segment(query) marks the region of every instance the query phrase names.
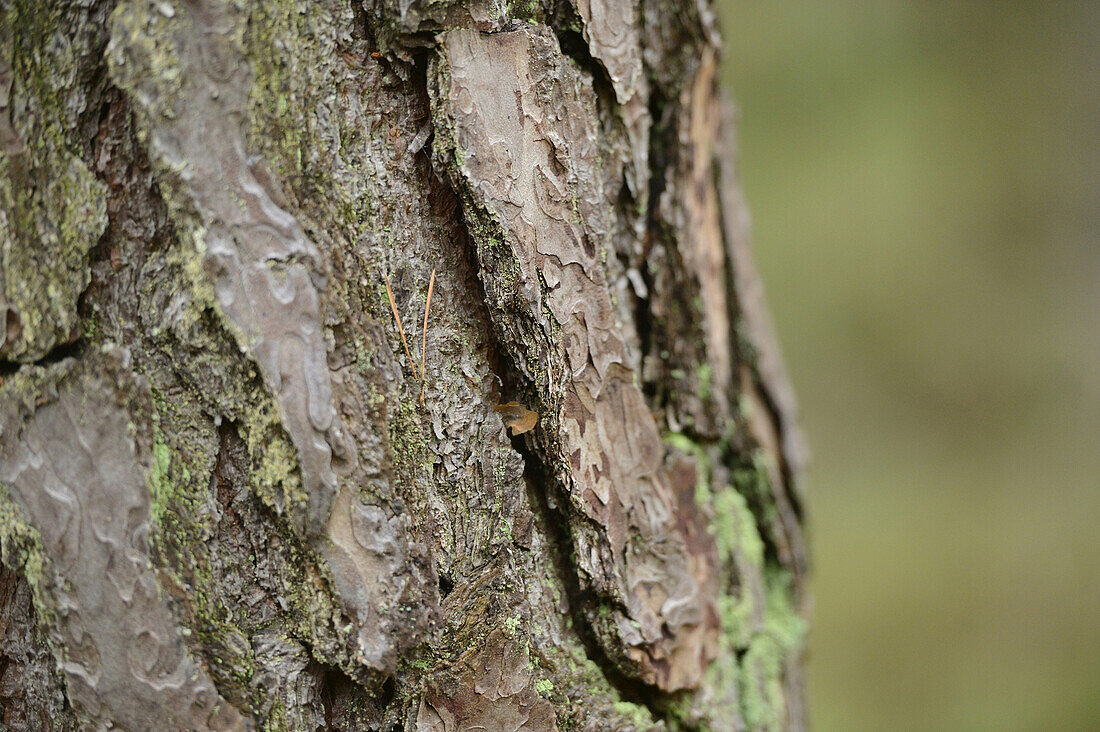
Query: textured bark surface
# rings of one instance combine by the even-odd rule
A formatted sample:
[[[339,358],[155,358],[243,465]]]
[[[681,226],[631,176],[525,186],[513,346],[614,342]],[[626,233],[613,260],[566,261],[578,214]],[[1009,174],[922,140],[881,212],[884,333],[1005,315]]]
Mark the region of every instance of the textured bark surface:
[[[752,266],[732,142],[731,116],[716,87],[718,39],[708,7],[684,0],[533,0],[529,3],[164,0],[0,2],[0,724],[11,729],[545,730],[554,729],[796,729],[804,726],[801,679],[805,562],[796,479],[801,453],[791,400]]]

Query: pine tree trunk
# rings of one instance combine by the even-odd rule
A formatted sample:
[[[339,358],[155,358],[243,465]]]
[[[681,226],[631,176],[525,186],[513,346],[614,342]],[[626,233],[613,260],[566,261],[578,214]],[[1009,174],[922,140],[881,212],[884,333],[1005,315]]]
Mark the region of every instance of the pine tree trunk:
[[[804,726],[801,680],[805,563],[795,482],[799,453],[792,409],[747,250],[746,221],[733,165],[730,116],[716,88],[718,35],[708,7],[688,0],[486,2],[247,0],[0,1],[0,720],[7,729],[241,730],[796,729]]]

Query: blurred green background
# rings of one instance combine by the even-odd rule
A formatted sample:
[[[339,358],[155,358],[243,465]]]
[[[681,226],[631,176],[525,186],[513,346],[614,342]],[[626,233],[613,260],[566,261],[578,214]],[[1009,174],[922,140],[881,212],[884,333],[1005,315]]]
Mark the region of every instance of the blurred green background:
[[[739,106],[742,175],[753,217],[756,251],[815,456],[808,477],[815,568],[809,699],[817,730],[1100,730],[1100,157],[1100,3],[879,0],[875,2],[718,0],[726,42],[725,79]]]

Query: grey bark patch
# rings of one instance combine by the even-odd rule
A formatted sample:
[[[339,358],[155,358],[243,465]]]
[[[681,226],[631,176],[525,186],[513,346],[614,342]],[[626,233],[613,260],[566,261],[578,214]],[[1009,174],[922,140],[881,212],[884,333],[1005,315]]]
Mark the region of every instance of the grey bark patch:
[[[237,710],[225,703],[204,670],[185,648],[180,630],[159,593],[157,577],[149,558],[150,504],[147,477],[149,458],[135,434],[149,434],[148,426],[136,427],[124,405],[138,386],[99,358],[81,366],[70,361],[11,382],[19,387],[35,378],[38,395],[34,400],[23,400],[8,387],[0,393],[0,478],[41,538],[42,550],[56,578],[51,581],[49,619],[50,640],[66,681],[68,696],[82,717],[97,728],[239,730],[250,726]]]

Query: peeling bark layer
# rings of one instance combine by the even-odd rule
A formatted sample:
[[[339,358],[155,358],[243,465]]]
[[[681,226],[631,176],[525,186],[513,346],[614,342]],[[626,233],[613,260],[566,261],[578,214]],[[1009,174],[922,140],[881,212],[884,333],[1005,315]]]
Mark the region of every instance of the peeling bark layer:
[[[796,419],[752,267],[732,148],[731,116],[716,92],[718,41],[707,7],[691,2],[417,0],[0,2],[0,657],[0,722],[13,729],[801,729],[804,551]],[[510,435],[505,420],[522,408],[538,414],[533,429]]]

